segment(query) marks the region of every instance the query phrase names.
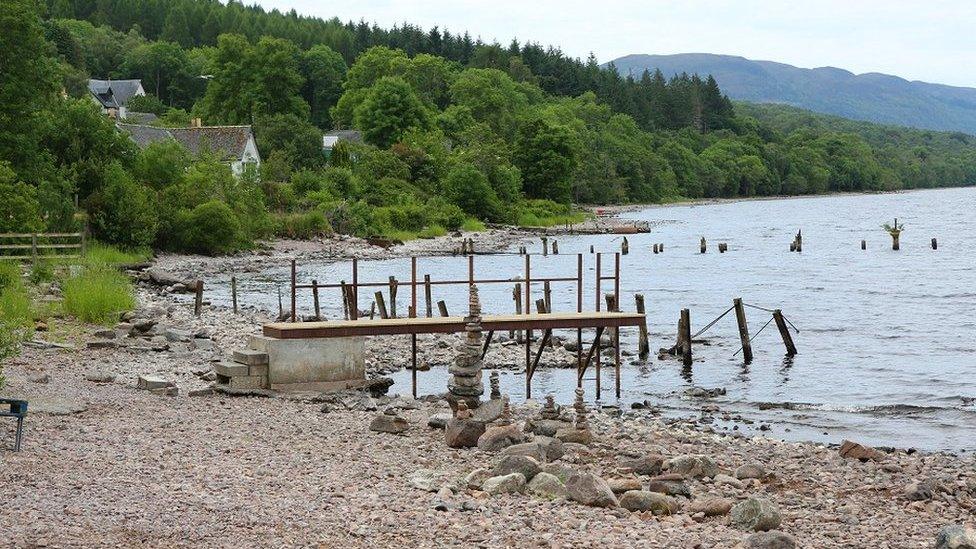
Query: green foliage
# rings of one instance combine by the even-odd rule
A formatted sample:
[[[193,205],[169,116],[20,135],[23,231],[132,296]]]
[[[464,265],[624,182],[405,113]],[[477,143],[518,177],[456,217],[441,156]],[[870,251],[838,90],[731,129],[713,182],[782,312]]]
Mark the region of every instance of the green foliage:
[[[336,104],[342,93],[342,88],[347,69],[347,65],[341,55],[326,45],[316,45],[304,52],[301,57],[300,70],[305,79],[305,83],[302,89],[302,96],[309,105],[311,122],[321,129],[326,130],[333,127],[330,111],[331,107]]]
[[[142,96],[133,96],[127,101],[126,106],[129,112],[150,113],[158,115],[164,115],[169,108],[158,97],[152,94],[147,94]]]
[[[103,265],[91,265],[84,268],[78,273],[69,277],[62,282],[63,304],[65,312],[85,322],[107,325],[117,321],[120,314],[133,308],[136,304],[131,281],[114,267]]]
[[[473,218],[467,218],[461,226],[460,229],[466,232],[480,232],[485,230],[486,228],[485,224],[481,221],[477,219]]]
[[[139,152],[133,165],[132,174],[139,182],[144,183],[155,189],[160,190],[180,182],[191,162],[190,154],[183,145],[174,140],[163,140],[150,144]]]
[[[310,239],[327,235],[332,234],[332,228],[327,217],[323,211],[316,209],[305,212],[285,214],[278,217],[278,226],[275,232],[276,236],[297,239]]]
[[[260,154],[266,158],[277,152],[294,169],[319,167],[324,161],[324,156],[322,150],[322,132],[304,118],[294,114],[276,114],[258,118],[255,125],[255,139],[258,145]]]
[[[572,198],[572,185],[571,178],[577,163],[577,143],[571,131],[564,126],[555,124],[540,117],[523,124],[519,129],[515,149],[515,162],[522,172],[524,187],[527,196],[535,198],[547,198],[558,202],[569,203]]]
[[[401,139],[408,130],[416,128],[426,128],[429,120],[429,114],[424,106],[408,83],[399,77],[385,77],[380,79],[371,87],[361,103],[354,111],[356,126],[361,130],[366,141],[379,147],[386,148]]]
[[[484,174],[471,164],[459,164],[452,169],[442,183],[444,194],[448,197],[464,211],[475,216],[493,221],[500,221],[504,216],[504,209],[497,195]]]
[[[225,203],[217,200],[213,200],[199,205],[189,211],[182,211],[177,219],[176,230],[180,244],[180,249],[208,255],[214,255],[232,252],[242,247],[244,238],[241,225],[235,212]]]
[[[23,283],[19,264],[7,261],[0,261],[0,389],[4,385],[3,370],[3,361],[19,352],[20,342],[31,333],[34,313],[30,298]]]
[[[529,227],[546,227],[570,223],[577,223],[585,219],[584,213],[574,212],[570,206],[549,200],[540,199],[527,201],[516,209],[517,225]]]
[[[430,239],[446,235],[447,231],[444,227],[434,224],[426,227],[417,234],[418,238],[426,239]]]
[[[33,262],[29,275],[29,279],[32,284],[36,284],[53,281],[55,276],[53,263],[50,260],[40,259]]]
[[[89,204],[93,233],[96,237],[106,242],[130,248],[140,248],[152,244],[156,237],[159,222],[154,194],[147,188],[135,182],[130,175],[116,162],[108,168],[106,176],[107,182],[104,188],[92,197]]]
[[[86,254],[84,259],[85,263],[92,265],[104,265],[111,266],[130,265],[144,262],[150,259],[152,255],[151,251],[147,248],[129,249],[124,250],[119,248],[96,241],[91,243],[87,247]]]
[[[17,180],[14,171],[5,162],[0,162],[0,197],[4,197],[0,202],[0,232],[11,232],[15,233],[40,231],[44,225],[40,215],[36,189],[32,186]]]

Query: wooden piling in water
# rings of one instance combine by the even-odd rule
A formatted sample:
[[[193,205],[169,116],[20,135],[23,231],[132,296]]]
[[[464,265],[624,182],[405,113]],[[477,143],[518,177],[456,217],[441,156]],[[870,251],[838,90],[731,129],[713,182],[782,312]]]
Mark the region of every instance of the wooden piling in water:
[[[795,238],[796,247],[795,251],[799,253],[802,253],[802,237],[801,230],[798,230],[798,231]]]
[[[682,361],[684,366],[691,366],[693,362],[692,353],[692,348],[690,322],[690,310],[686,308],[681,310],[681,314],[679,322],[679,343],[680,341],[679,351],[682,356]]]
[[[344,320],[351,320],[350,302],[348,298],[348,287],[345,281],[341,279],[340,283],[340,287],[343,310]]]
[[[866,250],[866,240],[862,239],[861,242],[861,250]]]
[[[388,284],[389,284],[390,313],[390,318],[397,318],[397,310],[396,299],[398,291],[398,282],[396,278],[390,275]]]
[[[194,314],[198,317],[201,316],[202,310],[203,298],[203,294],[204,284],[202,280],[197,280],[195,284]],[[280,286],[279,288],[279,296],[280,294]]]
[[[543,236],[542,238],[541,236],[543,251],[543,256],[547,256],[549,252],[549,248],[548,237]]]
[[[664,245],[665,244],[661,243],[659,245],[659,251],[660,253],[664,253]]]
[[[638,355],[641,360],[646,360],[649,355],[649,348],[647,324],[645,320],[639,327]],[[645,303],[643,294],[635,294],[635,302],[636,312],[642,315],[645,315]]]
[[[375,296],[375,300],[381,319],[385,319],[389,318],[387,307],[384,298],[382,291],[376,291],[374,295]]]
[[[733,304],[741,342],[744,361],[746,364],[751,363],[753,356],[746,317],[743,303],[741,298],[735,298]]]
[[[626,236],[622,238],[621,247],[621,254],[624,255],[628,255],[629,253],[629,242]]]
[[[721,253],[725,253],[727,250],[727,243],[719,243],[718,246],[718,251]]]
[[[232,300],[232,305],[234,314],[238,314],[238,307],[237,284],[236,276],[232,276],[231,280]]]
[[[794,356],[798,353],[784,317],[783,316],[781,310],[777,309],[773,311],[773,317],[779,331],[785,347],[787,356]]]
[[[315,316],[317,321],[322,320],[320,308],[320,302],[319,289],[318,285],[317,280],[313,279],[312,281],[313,299],[313,303]]]
[[[552,308],[551,307],[551,288],[549,280],[544,280],[544,286],[543,293],[546,312],[551,312]]]
[[[933,250],[937,250],[938,248],[937,238],[932,238],[931,241],[931,247]]]
[[[594,246],[592,245],[590,245],[589,249],[589,253],[592,254],[594,253]]]
[[[432,317],[432,303],[431,280],[429,274],[424,274],[424,291],[425,295],[426,315],[427,319]]]
[[[441,317],[448,317],[449,315],[448,310],[446,305],[446,301],[440,300],[437,304]]]
[[[659,253],[658,248],[658,244],[653,244],[652,248],[653,250],[653,254],[657,254]]]
[[[553,238],[552,245],[552,252],[555,256],[559,254],[558,245],[558,241],[554,239]]]
[[[702,236],[700,240],[700,252],[701,254],[705,254],[707,249],[706,239]]]

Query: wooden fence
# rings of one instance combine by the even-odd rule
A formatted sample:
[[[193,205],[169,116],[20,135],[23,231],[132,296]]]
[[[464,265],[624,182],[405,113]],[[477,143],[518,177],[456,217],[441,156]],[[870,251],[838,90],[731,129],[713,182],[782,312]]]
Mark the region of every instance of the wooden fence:
[[[33,260],[50,258],[54,259],[82,257],[86,251],[86,235],[82,232],[76,233],[0,233],[0,260],[4,259],[21,260],[28,259]]]

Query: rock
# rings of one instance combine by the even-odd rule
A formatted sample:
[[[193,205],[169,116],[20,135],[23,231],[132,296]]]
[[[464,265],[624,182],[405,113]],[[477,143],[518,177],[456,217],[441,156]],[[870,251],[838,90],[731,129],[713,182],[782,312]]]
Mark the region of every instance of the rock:
[[[168,396],[173,397],[178,396],[179,391],[178,387],[174,386],[170,386],[168,387],[164,387],[148,390],[153,394],[161,396]]]
[[[480,437],[485,433],[486,428],[485,424],[474,419],[468,418],[458,418],[452,417],[447,423],[445,429],[445,440],[447,445],[452,448],[468,448],[478,446]]]
[[[631,470],[638,475],[653,476],[660,474],[663,464],[663,460],[662,456],[654,454],[626,460],[621,463],[621,466]]]
[[[167,341],[172,343],[181,342],[189,342],[192,336],[192,334],[188,331],[181,330],[169,328],[163,334]]]
[[[214,349],[214,344],[213,340],[209,339],[195,338],[190,341],[190,350],[203,350],[205,351]]]
[[[464,484],[470,489],[477,490],[481,490],[484,481],[491,476],[486,468],[477,468],[468,474],[464,479]]]
[[[941,529],[936,538],[936,549],[976,549],[976,530],[957,524],[951,524]]]
[[[885,458],[885,454],[871,447],[869,447],[844,439],[839,450],[839,454],[846,459],[857,459],[863,462],[870,461],[880,461]]]
[[[367,411],[377,411],[376,401],[362,391],[348,390],[327,394],[321,401],[323,404],[321,410],[324,413],[329,413],[336,410],[341,410],[362,412]]]
[[[85,377],[86,381],[102,384],[114,382],[117,376],[113,373],[105,371],[100,372],[91,372],[86,374]]]
[[[523,455],[531,457],[542,463],[553,461],[557,460],[564,455],[563,443],[560,440],[548,437],[539,436],[530,442],[512,445],[506,448],[501,451],[502,455]]]
[[[572,429],[572,423],[554,419],[543,419],[533,418],[526,421],[525,430],[538,435],[550,437],[554,437],[559,430],[566,429]]]
[[[670,515],[676,513],[679,507],[676,501],[672,498],[660,493],[641,490],[632,490],[624,493],[619,502],[620,506],[630,511],[639,512],[649,511],[656,515]]]
[[[735,478],[742,480],[753,479],[762,479],[766,477],[766,472],[763,466],[757,463],[748,463],[750,464],[745,464],[737,468],[734,473]]]
[[[531,494],[542,498],[549,499],[565,498],[567,494],[566,488],[563,482],[556,476],[552,474],[544,472],[538,472],[527,485],[527,491]]]
[[[161,286],[172,286],[177,285],[186,287],[186,282],[175,275],[158,267],[150,267],[144,271],[145,278],[154,284]]]
[[[49,327],[48,324],[42,321],[37,321],[35,324],[35,331],[40,332],[44,332],[48,331]]]
[[[523,442],[525,437],[515,424],[500,426],[494,426],[487,428],[485,432],[478,439],[477,446],[480,450],[490,452],[497,452],[509,446]]]
[[[192,390],[187,392],[187,396],[191,397],[195,397],[210,396],[214,394],[214,390],[208,386],[207,388],[201,389]]]
[[[369,429],[375,432],[397,434],[405,432],[409,427],[407,420],[397,415],[392,415],[385,413],[376,416],[370,424]]]
[[[706,499],[696,499],[686,506],[685,511],[690,514],[701,513],[705,516],[720,516],[728,514],[733,506],[733,502],[729,499],[725,498],[708,498]]]
[[[639,491],[643,489],[640,480],[634,477],[619,477],[615,478],[607,479],[607,483],[615,494],[620,494],[631,491]]]
[[[589,445],[592,443],[593,439],[592,433],[588,430],[580,429],[573,427],[563,428],[556,431],[555,437],[565,443],[573,443],[585,445]]]
[[[522,474],[517,472],[501,476],[490,477],[482,483],[482,490],[490,495],[496,495],[508,493],[517,493],[522,491],[526,484],[526,479]]]
[[[101,329],[94,332],[93,337],[104,340],[113,340],[117,338],[117,332],[112,329]]]
[[[420,408],[420,403],[416,399],[400,396],[396,396],[389,401],[388,408],[404,410],[416,410]]]
[[[453,419],[453,415],[450,412],[434,413],[428,419],[428,426],[432,428],[439,429],[445,429],[448,422]]]
[[[428,469],[420,469],[410,473],[407,477],[407,482],[412,486],[421,490],[429,492],[437,492],[443,484],[444,480],[444,475],[440,472]]]
[[[773,530],[766,532],[757,532],[747,537],[744,544],[746,549],[795,549],[796,545],[795,539],[790,535],[778,530]]]
[[[148,376],[140,375],[137,380],[137,388],[151,391],[157,389],[161,389],[176,386],[173,382],[164,379],[158,376]]]
[[[653,479],[648,482],[647,490],[674,496],[678,496],[691,497],[691,492],[687,484],[679,480],[655,480]]]
[[[472,411],[472,417],[477,420],[481,421],[486,424],[491,423],[497,420],[501,414],[503,406],[503,399],[494,399],[482,403]]]
[[[742,489],[744,486],[743,482],[731,476],[720,473],[714,476],[713,480],[716,485],[727,485],[737,489]]]
[[[681,455],[666,461],[663,468],[673,473],[679,474],[687,478],[693,478],[714,477],[718,472],[718,466],[711,458],[701,455]]]
[[[114,340],[104,339],[99,339],[86,342],[86,347],[89,349],[114,349],[118,347],[118,343]]]
[[[563,463],[546,463],[541,466],[541,470],[558,478],[564,484],[575,472],[570,466]]]
[[[32,376],[29,381],[32,383],[41,384],[48,384],[51,379],[49,374],[39,374],[41,375]]]
[[[516,473],[520,473],[529,482],[541,471],[539,462],[531,457],[520,455],[508,455],[501,458],[490,473],[492,477],[500,477]]]
[[[137,331],[135,332],[145,333],[152,329],[156,324],[156,320],[151,318],[140,318],[142,319],[137,319],[132,322],[132,330]]]
[[[749,531],[766,531],[776,529],[781,523],[781,517],[777,506],[768,500],[762,498],[750,497],[731,508],[731,521],[738,528]]]
[[[910,501],[924,501],[932,499],[938,487],[937,482],[931,478],[913,482],[905,487],[903,491],[904,497]]]
[[[619,503],[608,484],[601,478],[592,474],[584,474],[578,473],[570,476],[566,483],[567,497],[572,500],[587,506],[613,508],[619,506]]]

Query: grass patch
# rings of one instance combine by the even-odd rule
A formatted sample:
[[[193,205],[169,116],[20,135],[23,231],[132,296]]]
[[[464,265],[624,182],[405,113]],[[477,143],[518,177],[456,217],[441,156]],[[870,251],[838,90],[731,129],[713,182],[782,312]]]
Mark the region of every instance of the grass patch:
[[[14,262],[0,261],[0,389],[4,384],[2,365],[3,361],[18,352],[20,343],[24,338],[29,336],[32,330],[33,312],[32,304],[21,276],[20,264]]]
[[[582,222],[588,217],[584,212],[572,209],[569,205],[557,203],[549,200],[529,200],[516,208],[516,225],[523,227],[549,227]]]
[[[33,263],[29,275],[29,279],[32,284],[44,283],[53,281],[55,277],[55,268],[54,263],[49,260],[40,259]]]
[[[471,217],[465,219],[461,226],[461,230],[468,232],[477,232],[484,231],[486,228],[485,224],[481,221],[475,218],[469,218]]]
[[[426,227],[418,233],[418,237],[424,239],[429,239],[447,235],[447,230],[443,227],[439,225],[435,224]]]
[[[124,275],[108,265],[92,265],[85,268],[79,273],[66,279],[62,286],[64,312],[84,321],[99,324],[110,324],[116,321],[121,313],[132,309],[135,305],[135,298],[131,281]]]
[[[88,247],[84,260],[90,265],[110,265],[114,266],[141,263],[149,260],[152,256],[152,252],[148,249],[124,250],[108,245],[95,242]]]

